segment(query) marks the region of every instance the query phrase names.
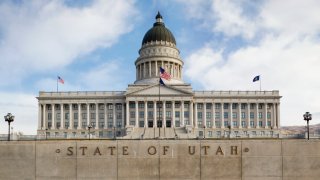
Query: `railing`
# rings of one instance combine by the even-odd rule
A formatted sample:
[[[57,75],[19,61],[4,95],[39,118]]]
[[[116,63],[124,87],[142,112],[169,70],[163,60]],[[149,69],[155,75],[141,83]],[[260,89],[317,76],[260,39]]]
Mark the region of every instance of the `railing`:
[[[264,95],[275,96],[279,96],[279,92],[278,90],[274,90],[272,91],[194,91],[195,95],[198,96],[224,96],[228,95],[228,96],[232,95],[237,96],[260,96]]]
[[[39,93],[39,97],[62,97],[66,96],[70,97],[75,96],[118,96],[116,95],[120,96],[124,95],[125,91],[77,91],[59,92],[48,92],[40,91]]]

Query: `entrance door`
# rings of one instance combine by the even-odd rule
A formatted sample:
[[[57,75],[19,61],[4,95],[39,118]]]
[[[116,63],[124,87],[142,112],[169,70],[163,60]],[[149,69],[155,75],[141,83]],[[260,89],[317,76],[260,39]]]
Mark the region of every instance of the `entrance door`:
[[[157,127],[160,128],[162,127],[162,121],[160,120],[161,121],[157,120]]]
[[[148,121],[148,127],[151,128],[153,127],[153,121]]]
[[[171,127],[171,120],[166,120],[166,127]]]

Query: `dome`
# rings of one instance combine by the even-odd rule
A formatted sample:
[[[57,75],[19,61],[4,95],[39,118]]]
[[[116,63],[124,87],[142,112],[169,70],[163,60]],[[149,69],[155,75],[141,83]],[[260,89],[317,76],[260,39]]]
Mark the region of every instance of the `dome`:
[[[174,37],[170,30],[166,28],[163,22],[161,14],[160,15],[159,11],[156,17],[156,21],[153,26],[150,30],[148,30],[143,39],[142,44],[142,45],[149,42],[156,41],[166,41],[172,43],[176,45],[176,42]]]

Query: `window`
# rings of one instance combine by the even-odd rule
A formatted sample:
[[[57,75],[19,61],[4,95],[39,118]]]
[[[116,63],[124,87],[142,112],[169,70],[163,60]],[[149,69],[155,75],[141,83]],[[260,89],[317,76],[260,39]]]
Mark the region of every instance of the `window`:
[[[65,113],[65,119],[69,119],[69,113]]]
[[[262,119],[263,117],[262,112],[258,112],[260,113],[257,115],[259,115],[259,119]]]
[[[221,122],[219,121],[215,121],[215,124],[217,128],[220,128],[221,126]]]
[[[84,104],[80,105],[80,106],[82,110],[86,110],[86,106],[87,105]]]
[[[235,127],[239,126],[238,125],[237,121],[233,121],[233,126]]]
[[[220,109],[221,108],[221,104],[219,103],[215,103],[215,109]]]
[[[224,112],[224,119],[228,119],[228,112]]]
[[[232,109],[237,109],[237,103],[232,103]]]
[[[72,107],[73,110],[78,110],[78,105],[77,104],[73,104]]]
[[[198,116],[197,114],[198,119],[202,119],[202,112],[198,112]]]
[[[245,119],[246,117],[246,116],[245,112],[241,112],[241,119]]]
[[[227,127],[228,127],[229,123],[228,121],[224,121],[224,126]]]
[[[116,104],[116,109],[118,110],[122,110],[122,104]]]
[[[135,103],[129,103],[129,108],[135,108]]]
[[[95,119],[96,115],[95,113],[90,113],[90,119]]]
[[[51,120],[52,118],[52,113],[48,113],[48,120]]]
[[[87,126],[87,122],[82,122],[82,128],[86,128]]]
[[[212,107],[212,103],[207,103],[206,105],[206,109],[211,109]]]
[[[74,119],[78,119],[78,113],[74,113]]]
[[[262,109],[263,108],[263,104],[259,104],[258,107],[258,109]]]
[[[100,104],[99,107],[100,110],[104,110],[104,104]]]
[[[182,104],[178,103],[175,103],[175,108],[180,108],[180,105]]]
[[[130,118],[135,118],[135,113],[136,112],[132,111],[130,113]]]
[[[212,126],[212,125],[211,121],[207,121],[206,124],[207,122],[206,126],[209,128],[213,127]]]
[[[197,109],[203,109],[203,104],[202,103],[198,103],[197,105]]]
[[[153,103],[149,103],[147,104],[148,108],[153,108]]]
[[[144,108],[144,103],[138,103],[138,108]]]
[[[175,111],[175,116],[176,118],[180,118],[180,112],[179,111]]]
[[[250,112],[250,119],[254,119],[254,112]]]
[[[246,104],[241,103],[241,109],[246,109]]]
[[[113,113],[109,112],[108,115],[108,119],[113,119]]]
[[[250,121],[250,127],[254,127],[254,121]]]
[[[113,122],[111,121],[106,122],[108,123],[108,128],[112,128],[113,126]]]
[[[65,128],[68,128],[69,126],[69,122],[65,122]]]
[[[55,110],[60,110],[60,105],[58,104],[55,105]]]
[[[228,109],[229,107],[229,103],[224,103],[223,106],[224,109]]]
[[[212,137],[212,131],[208,131],[208,137]]]
[[[51,110],[51,108],[52,110],[51,105],[47,105],[47,110]]]
[[[242,127],[246,127],[246,121],[241,121],[241,123]]]
[[[153,111],[148,111],[148,118],[153,118]]]
[[[271,121],[268,121],[267,123],[270,128],[271,125]]]
[[[259,127],[262,127],[263,126],[263,122],[261,121],[259,121]]]
[[[236,119],[237,118],[237,114],[238,113],[234,112],[232,114],[233,119]]]
[[[95,104],[90,104],[90,110],[95,110]]]
[[[252,102],[250,105],[250,109],[254,109],[254,105],[255,106]]]
[[[215,119],[220,119],[220,112],[215,112]]]
[[[144,111],[139,111],[139,118],[144,118]]]
[[[75,130],[78,126],[78,122],[74,122],[74,125],[73,123]]]
[[[82,113],[82,119],[87,119],[87,113]]]
[[[122,119],[122,113],[121,112],[117,112],[116,115],[117,120],[118,119]]]
[[[104,113],[99,113],[99,119],[104,119]]]
[[[67,104],[63,106],[64,108],[64,110],[69,110],[69,104],[68,106]]]
[[[171,111],[166,111],[166,118],[171,118]]]
[[[267,119],[271,119],[271,112],[267,112]]]
[[[60,114],[61,113],[57,113],[56,115],[58,121],[59,120],[61,119]]]
[[[171,103],[166,103],[166,108],[171,108],[171,106],[172,108]]]
[[[122,127],[122,122],[121,121],[117,121],[117,126],[118,128]]]
[[[206,112],[206,117],[207,119],[211,119],[212,117],[212,116],[211,112]]]
[[[189,111],[184,111],[184,116],[185,118],[189,118]]]
[[[113,110],[113,104],[108,104],[108,110]]]
[[[184,103],[184,108],[189,108],[189,104],[188,103]]]
[[[59,122],[57,122],[56,125],[57,128],[60,128],[61,127],[61,123]]]

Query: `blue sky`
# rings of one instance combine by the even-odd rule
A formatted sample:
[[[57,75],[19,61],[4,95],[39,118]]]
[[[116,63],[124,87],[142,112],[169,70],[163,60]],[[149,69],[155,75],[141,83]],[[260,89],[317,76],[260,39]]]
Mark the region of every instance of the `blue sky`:
[[[102,1],[68,0],[52,1],[48,0],[38,1],[0,1],[0,71],[2,78],[0,85],[0,114],[4,115],[8,112],[15,114],[14,131],[21,131],[27,134],[35,134],[37,126],[37,102],[36,97],[40,91],[55,91],[57,74],[64,79],[65,85],[59,85],[60,91],[95,91],[125,90],[127,85],[134,82],[135,74],[134,60],[136,60],[143,36],[153,25],[157,11],[161,12],[166,26],[171,30],[175,37],[183,59],[185,63],[183,71],[185,82],[192,84],[194,90],[259,90],[259,84],[251,82],[255,75],[262,75],[262,90],[280,90],[281,98],[281,125],[304,125],[302,115],[306,110],[314,114],[313,124],[320,122],[320,97],[319,93],[320,87],[320,41],[319,37],[320,27],[320,3],[315,0],[252,1],[236,0],[192,0],[152,1],[146,0],[132,1],[116,0]],[[0,134],[6,133],[7,128],[3,119],[0,123]]]

